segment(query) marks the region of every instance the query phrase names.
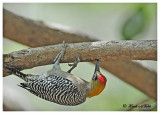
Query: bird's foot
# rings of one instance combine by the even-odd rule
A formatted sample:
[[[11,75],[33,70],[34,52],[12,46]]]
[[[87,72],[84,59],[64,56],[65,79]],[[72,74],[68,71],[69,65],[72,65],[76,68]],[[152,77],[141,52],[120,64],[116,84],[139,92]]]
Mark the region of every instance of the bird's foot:
[[[80,53],[77,59],[76,57],[74,63],[71,64],[70,62],[70,64],[68,63],[69,66],[72,66],[72,68],[66,72],[71,73],[72,70],[76,67],[77,67],[77,65],[80,61]]]

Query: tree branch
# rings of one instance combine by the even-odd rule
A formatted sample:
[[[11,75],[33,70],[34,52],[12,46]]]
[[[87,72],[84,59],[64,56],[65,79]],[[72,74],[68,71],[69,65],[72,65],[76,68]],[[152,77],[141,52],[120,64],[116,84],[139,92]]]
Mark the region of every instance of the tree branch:
[[[81,56],[81,61],[90,62],[96,60],[94,59],[99,59],[100,61],[115,60],[156,60],[157,58],[157,50],[156,46],[157,42],[155,41],[105,41],[99,41],[97,42],[86,42],[82,43],[68,44],[64,58],[61,62],[71,62],[76,58],[77,58],[79,53]],[[62,47],[61,45],[51,45],[53,46],[48,46],[33,48],[26,49],[8,54],[4,54],[4,64],[7,64],[13,66],[22,70],[22,69],[26,69],[44,65],[51,64],[53,63],[53,60],[60,51]]]
[[[102,68],[106,69],[113,74],[124,81],[130,84],[136,88],[137,88],[152,98],[157,99],[157,74],[155,70],[151,69],[144,65],[140,62],[132,61],[109,61],[105,62],[101,62],[100,65]]]
[[[59,44],[64,40],[68,43],[84,42],[88,42],[92,40],[92,41],[96,41],[95,38],[91,37],[90,37],[79,32],[71,32],[71,30],[60,30],[56,27],[52,28],[48,27],[46,24],[41,21],[36,21],[19,16],[18,16],[11,12],[4,9],[3,10],[3,36],[10,39],[21,43],[31,47],[37,47],[42,46]]]

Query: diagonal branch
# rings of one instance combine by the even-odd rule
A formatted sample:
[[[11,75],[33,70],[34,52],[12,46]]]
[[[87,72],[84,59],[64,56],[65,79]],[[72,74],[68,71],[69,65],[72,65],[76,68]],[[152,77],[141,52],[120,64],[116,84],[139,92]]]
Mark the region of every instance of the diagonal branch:
[[[149,96],[155,99],[157,99],[157,74],[155,70],[151,69],[148,68],[148,66],[144,66],[141,62],[133,61],[106,61],[108,62],[104,62],[100,63],[100,66],[105,69],[106,69],[122,80],[130,84],[136,88],[140,90]]]
[[[67,28],[70,30],[61,29],[60,31],[57,27],[51,28],[41,21],[36,21],[19,16],[18,16],[11,12],[4,9],[3,10],[3,32],[3,36],[10,39],[21,43],[31,47],[36,47],[49,45],[53,45],[61,43],[64,40],[68,43],[84,42],[88,42],[92,40],[92,41],[96,41],[95,38],[91,37],[87,36],[89,35],[83,35],[85,34],[69,29],[71,28]]]

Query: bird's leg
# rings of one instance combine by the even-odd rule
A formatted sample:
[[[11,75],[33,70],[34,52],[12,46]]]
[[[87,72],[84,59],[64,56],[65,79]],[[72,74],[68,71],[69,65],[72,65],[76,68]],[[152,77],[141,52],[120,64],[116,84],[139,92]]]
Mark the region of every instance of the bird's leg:
[[[80,53],[79,56],[77,59],[76,58],[73,64],[70,64],[68,63],[69,66],[72,66],[72,68],[66,72],[70,73],[71,73],[71,72],[77,65],[80,61]]]
[[[54,63],[53,68],[60,68],[59,64],[61,59],[61,57],[62,59],[65,52],[67,45],[67,43],[66,45],[64,41],[63,40],[62,48],[60,52],[56,57],[54,60]]]

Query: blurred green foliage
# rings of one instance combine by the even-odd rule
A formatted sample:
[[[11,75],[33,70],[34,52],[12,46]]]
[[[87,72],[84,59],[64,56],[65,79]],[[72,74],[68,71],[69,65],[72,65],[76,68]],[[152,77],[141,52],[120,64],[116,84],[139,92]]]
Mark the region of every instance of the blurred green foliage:
[[[145,29],[150,26],[149,25],[149,24],[151,20],[150,19],[151,13],[156,13],[156,10],[153,9],[152,12],[150,11],[149,6],[151,4],[140,4],[142,5],[138,5],[134,12],[132,13],[122,25],[122,29],[121,33],[123,37],[122,39],[125,40],[133,40],[135,36],[141,33]]]
[[[134,14],[130,17],[129,18],[124,24],[122,30],[123,39],[126,40],[132,40],[134,36],[138,34],[143,30],[145,24],[145,20],[144,9],[146,8],[141,8],[141,7],[134,13],[136,14]]]

